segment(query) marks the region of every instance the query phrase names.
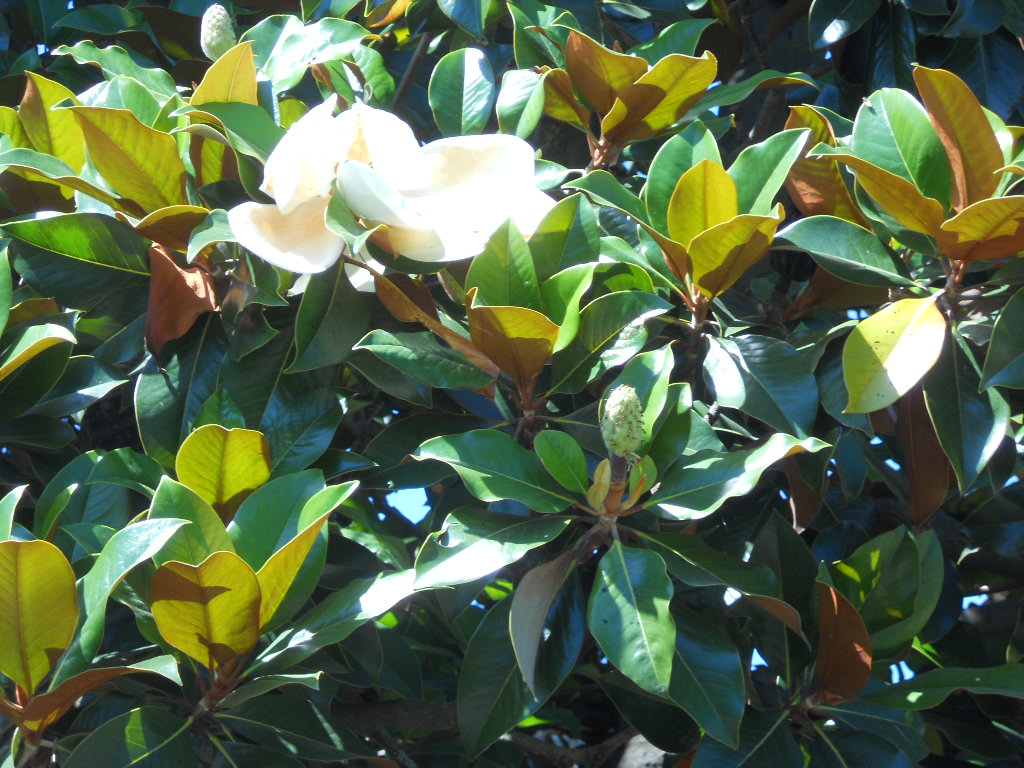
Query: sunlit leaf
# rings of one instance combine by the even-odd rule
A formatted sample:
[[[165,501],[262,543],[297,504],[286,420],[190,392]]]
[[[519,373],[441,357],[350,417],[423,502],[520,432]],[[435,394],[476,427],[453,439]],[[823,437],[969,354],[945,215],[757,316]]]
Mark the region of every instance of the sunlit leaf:
[[[593,108],[603,115],[610,111],[619,92],[636,81],[648,71],[648,64],[644,59],[612,51],[591,38],[575,30],[570,30],[565,47],[565,67],[573,84]]]
[[[253,105],[257,104],[257,73],[254,61],[251,42],[244,42],[235,46],[218,58],[207,71],[188,102],[194,106],[212,102],[239,102]]]
[[[229,521],[243,501],[257,488],[264,484],[270,477],[269,447],[265,437],[259,432],[243,429],[226,429],[218,425],[210,424],[199,428],[185,439],[178,453],[174,467],[179,480],[212,505],[223,521]]]
[[[696,164],[679,178],[668,204],[666,220],[668,236],[685,246],[689,246],[692,240],[698,235],[737,216],[739,212],[737,202],[737,190],[734,181],[721,165],[711,160],[705,159]]]
[[[1014,256],[1024,250],[1024,196],[1010,196],[1001,198],[983,199],[970,205],[942,224],[938,238],[943,254],[951,259],[974,260],[992,260]]]
[[[560,329],[540,312],[517,306],[472,306],[467,309],[472,342],[504,371],[516,381],[523,384],[537,375],[552,355]]]
[[[692,266],[694,283],[709,299],[717,296],[733,285],[743,274],[766,254],[783,215],[783,209],[779,203],[774,216],[760,216],[744,214],[711,228],[694,238],[687,249]]]

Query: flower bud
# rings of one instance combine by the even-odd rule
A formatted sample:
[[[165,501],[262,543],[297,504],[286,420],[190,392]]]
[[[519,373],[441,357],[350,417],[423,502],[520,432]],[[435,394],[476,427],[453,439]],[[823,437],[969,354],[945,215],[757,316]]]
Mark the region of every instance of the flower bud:
[[[214,4],[207,8],[202,18],[200,40],[201,49],[208,58],[215,61],[235,45],[236,40],[230,15],[225,7],[219,4]]]
[[[612,455],[625,456],[638,450],[646,438],[643,423],[643,408],[634,388],[627,385],[620,385],[611,392],[605,402],[601,419],[601,430],[604,443]]]

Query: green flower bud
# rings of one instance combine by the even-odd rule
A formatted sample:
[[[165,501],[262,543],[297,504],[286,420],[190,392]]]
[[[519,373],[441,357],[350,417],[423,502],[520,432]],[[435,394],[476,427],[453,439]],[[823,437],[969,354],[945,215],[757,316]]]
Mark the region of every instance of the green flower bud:
[[[634,388],[627,385],[621,385],[610,393],[604,404],[601,426],[602,436],[606,446],[612,455],[626,456],[637,451],[647,438],[643,424],[643,408]]]
[[[202,18],[201,27],[200,43],[202,51],[208,58],[215,61],[235,45],[236,40],[231,18],[226,8],[219,4],[215,4],[208,7]]]

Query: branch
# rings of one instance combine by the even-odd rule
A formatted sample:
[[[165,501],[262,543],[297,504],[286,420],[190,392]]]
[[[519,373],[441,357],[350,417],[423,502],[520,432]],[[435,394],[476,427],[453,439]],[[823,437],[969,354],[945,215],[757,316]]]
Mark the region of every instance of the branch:
[[[597,768],[605,763],[610,756],[639,732],[631,726],[616,733],[601,743],[587,747],[577,748],[560,747],[552,743],[518,732],[511,732],[510,737],[511,742],[529,754],[546,761],[555,768],[569,768],[576,765],[580,768]]]

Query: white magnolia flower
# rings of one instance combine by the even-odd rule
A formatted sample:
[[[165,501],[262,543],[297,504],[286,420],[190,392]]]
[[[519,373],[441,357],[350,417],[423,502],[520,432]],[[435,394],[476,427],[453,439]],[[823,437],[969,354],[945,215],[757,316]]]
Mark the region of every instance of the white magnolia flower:
[[[243,203],[228,212],[229,224],[239,243],[271,264],[298,273],[318,273],[333,265],[344,249],[344,240],[326,227],[325,214],[334,186],[354,213],[369,227],[386,225],[385,242],[395,254],[422,261],[446,261],[471,257],[482,251],[490,235],[509,218],[528,236],[555,202],[533,186],[533,151],[527,143],[513,136],[496,135],[449,138],[420,147],[408,125],[388,112],[358,104],[333,118],[333,97],[294,123],[267,160],[262,190],[274,199],[274,204]],[[349,276],[363,283],[370,282],[369,272],[352,266]]]

